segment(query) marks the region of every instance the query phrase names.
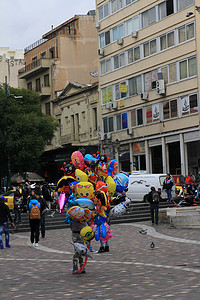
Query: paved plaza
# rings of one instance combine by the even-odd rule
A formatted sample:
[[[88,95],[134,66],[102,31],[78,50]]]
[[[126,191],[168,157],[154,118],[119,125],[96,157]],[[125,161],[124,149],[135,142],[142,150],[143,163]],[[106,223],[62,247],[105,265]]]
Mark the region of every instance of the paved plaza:
[[[33,248],[30,244],[29,237],[30,233],[10,234],[11,249],[5,248],[0,251],[0,299],[46,299],[50,300],[57,299],[104,299],[108,300],[115,299],[195,299],[199,299],[200,287],[200,237],[199,230],[170,229],[168,224],[162,224],[152,227],[150,222],[143,223],[132,223],[112,225],[113,233],[115,237],[110,241],[110,253],[93,254],[94,260],[89,259],[86,268],[87,274],[72,275],[72,266],[73,246],[67,241],[71,241],[71,232],[69,228],[64,229],[47,231],[45,239],[39,241],[39,248]],[[93,241],[94,250],[99,250],[99,242]],[[155,248],[150,247],[153,240]]]

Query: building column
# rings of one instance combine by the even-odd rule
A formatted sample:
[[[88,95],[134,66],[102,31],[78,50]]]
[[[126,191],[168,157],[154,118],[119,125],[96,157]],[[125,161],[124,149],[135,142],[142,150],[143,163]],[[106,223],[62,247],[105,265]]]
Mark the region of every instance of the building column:
[[[146,165],[146,169],[147,173],[150,173],[150,158],[149,153],[148,142],[149,141],[145,140],[145,153]]]
[[[187,143],[184,143],[184,147],[185,159],[185,174],[182,175],[187,176],[189,171],[188,168],[189,168],[188,165],[188,150]]]
[[[163,169],[163,173],[167,173],[167,169],[166,158],[166,152],[165,139],[166,138],[162,137],[162,159]]]
[[[166,172],[167,174],[170,173],[169,158],[169,148],[167,143],[165,147],[166,151]]]
[[[186,176],[186,170],[185,159],[185,155],[184,151],[185,151],[184,145],[184,141],[183,134],[179,134],[180,142],[180,150],[181,166],[181,174],[184,176]]]
[[[133,144],[131,143],[129,144],[130,148],[130,170],[132,173],[133,169]]]

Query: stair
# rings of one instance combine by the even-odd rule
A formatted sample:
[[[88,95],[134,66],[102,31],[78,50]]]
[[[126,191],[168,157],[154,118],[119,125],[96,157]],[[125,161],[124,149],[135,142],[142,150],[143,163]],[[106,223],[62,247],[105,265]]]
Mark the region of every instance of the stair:
[[[129,209],[128,213],[117,218],[113,219],[111,219],[111,225],[114,224],[126,223],[137,222],[147,221],[151,220],[149,204],[147,203],[131,203],[129,207]],[[64,222],[66,214],[66,212],[63,212],[63,216],[57,212],[55,212],[54,217],[50,216],[53,211],[46,213],[45,224],[45,226],[46,230],[50,230],[64,228],[69,228],[69,224],[65,224]],[[18,226],[14,232],[25,232],[30,231],[29,220],[29,214],[27,213],[22,213],[22,224]],[[175,206],[174,205],[170,203],[165,202],[161,202],[160,204],[160,208],[171,207]],[[12,215],[12,216],[14,220],[14,215]],[[9,229],[12,231],[12,228]]]

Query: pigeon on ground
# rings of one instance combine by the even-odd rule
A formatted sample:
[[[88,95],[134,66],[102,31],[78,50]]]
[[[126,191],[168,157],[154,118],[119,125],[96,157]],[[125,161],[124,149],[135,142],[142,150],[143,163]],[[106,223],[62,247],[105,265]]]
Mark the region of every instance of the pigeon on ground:
[[[155,248],[155,245],[153,241],[150,245],[150,248],[153,249]]]
[[[144,235],[148,234],[147,233],[147,229],[143,229],[138,232]]]

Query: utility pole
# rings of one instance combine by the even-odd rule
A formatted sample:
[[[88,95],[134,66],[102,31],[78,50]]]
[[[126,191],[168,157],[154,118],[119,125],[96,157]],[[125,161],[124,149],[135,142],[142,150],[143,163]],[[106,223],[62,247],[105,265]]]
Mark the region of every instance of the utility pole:
[[[5,81],[6,97],[5,109],[6,115],[6,144],[7,160],[7,172],[8,172],[7,174],[8,178],[7,182],[8,186],[8,190],[10,190],[11,186],[11,173],[10,156],[10,150],[8,146],[7,148],[9,138],[8,129],[8,120],[7,122],[8,118],[7,113],[8,113],[7,109],[8,105],[8,99],[10,95],[10,93],[7,81],[7,76],[5,76]]]

